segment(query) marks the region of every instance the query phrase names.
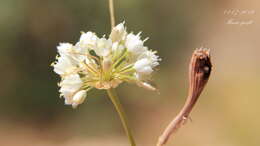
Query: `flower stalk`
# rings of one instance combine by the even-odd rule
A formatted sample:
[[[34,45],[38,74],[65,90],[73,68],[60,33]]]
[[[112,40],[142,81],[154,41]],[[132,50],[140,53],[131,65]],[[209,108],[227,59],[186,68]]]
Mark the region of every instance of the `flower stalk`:
[[[127,118],[123,108],[120,102],[116,92],[115,93],[115,89],[111,88],[112,89],[108,89],[107,92],[109,96],[109,97],[118,113],[123,126],[126,133],[131,144],[131,146],[136,146],[135,142],[130,129],[128,126]]]
[[[110,19],[111,23],[111,28],[112,30],[115,26],[115,19],[114,8],[114,4],[113,0],[109,0],[109,7],[110,17],[111,21]]]
[[[131,144],[131,146],[136,146],[135,142],[130,129],[128,125],[127,118],[122,105],[121,104],[117,94],[114,88],[109,88],[111,89],[107,89],[107,93],[108,93],[110,99],[119,115],[121,122],[126,133]],[[111,30],[112,32],[115,26],[115,19],[114,8],[114,4],[113,0],[109,0],[109,7],[111,26]],[[126,53],[124,51],[124,54],[117,60],[119,61],[114,64],[115,65],[114,67],[119,63],[125,58]]]

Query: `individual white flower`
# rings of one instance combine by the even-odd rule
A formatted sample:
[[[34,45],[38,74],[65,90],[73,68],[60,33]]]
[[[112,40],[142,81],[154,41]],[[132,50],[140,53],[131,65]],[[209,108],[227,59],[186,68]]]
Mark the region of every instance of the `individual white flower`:
[[[58,62],[57,60],[56,64],[52,65],[54,66],[54,70],[57,74],[61,75],[68,74],[72,72],[76,69],[76,67],[72,60],[67,56],[63,55],[63,56],[58,57]]]
[[[70,56],[73,57],[74,60],[78,62],[81,62],[87,59],[87,58],[84,56],[88,54],[89,48],[85,47],[80,45],[80,42],[79,42],[73,47],[75,48],[71,51]]]
[[[84,33],[83,32],[80,38],[79,43],[82,48],[94,48],[96,45],[96,41],[97,43],[98,38],[95,33],[88,31],[90,32]]]
[[[72,74],[67,76],[62,80],[62,82],[60,84],[61,88],[60,90],[61,92],[65,91],[72,92],[72,93],[78,90],[83,84],[83,83],[79,75],[77,74]]]
[[[74,62],[72,63],[76,64],[76,62],[84,60],[84,54],[86,54],[87,50],[86,48],[82,47],[79,46],[79,43],[77,43],[74,47],[72,44],[68,43],[60,43],[58,47],[57,46],[58,52],[60,55],[61,56],[65,56],[69,58],[70,58],[71,62]]]
[[[60,43],[58,47],[57,45],[57,49],[59,53],[60,54],[67,54],[71,52],[73,48],[73,45],[69,43]]]
[[[83,83],[79,75],[77,74],[70,74],[72,75],[65,76],[65,78],[63,79],[59,85],[61,87],[59,91],[60,91],[61,95],[65,98],[67,103],[65,104],[71,104],[72,98],[72,97],[75,93],[77,91],[82,87]]]
[[[117,26],[113,28],[110,35],[110,39],[114,42],[120,42],[120,41],[125,39],[127,34],[126,29],[124,26],[124,22],[117,25]]]
[[[150,64],[152,68],[153,68],[159,65],[159,61],[160,61],[162,60],[158,57],[160,56],[157,56],[155,51],[148,50],[148,48],[146,47],[144,47],[146,51],[142,52],[144,53],[140,55],[138,59],[142,59],[145,58],[150,61]]]
[[[140,33],[136,35],[135,35],[131,33],[127,35],[125,44],[129,52],[134,53],[132,54],[138,55],[142,53],[143,53],[144,49],[143,42],[140,38]]]
[[[72,107],[75,108],[80,104],[82,104],[84,101],[87,95],[87,92],[85,90],[81,90],[79,91],[73,96],[72,101]]]
[[[94,49],[95,53],[99,56],[103,56],[102,57],[109,55],[110,51],[111,53],[112,47],[112,41],[110,39],[100,38],[102,39],[98,39],[97,44],[97,48]]]
[[[153,71],[151,64],[151,61],[146,58],[145,58],[138,60],[134,65],[134,69],[139,73],[147,75],[151,74]]]

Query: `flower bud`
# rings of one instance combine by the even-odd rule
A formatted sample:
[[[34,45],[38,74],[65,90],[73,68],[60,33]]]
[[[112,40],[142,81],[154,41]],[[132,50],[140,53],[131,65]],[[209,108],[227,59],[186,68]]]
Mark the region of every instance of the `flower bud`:
[[[124,22],[117,25],[117,26],[113,28],[111,33],[110,36],[111,40],[114,42],[118,42],[125,38],[126,32],[126,30],[124,26]]]
[[[83,103],[87,95],[86,91],[84,90],[80,90],[82,91],[79,91],[73,96],[72,103],[73,101],[72,106],[74,108],[76,108],[78,105]]]

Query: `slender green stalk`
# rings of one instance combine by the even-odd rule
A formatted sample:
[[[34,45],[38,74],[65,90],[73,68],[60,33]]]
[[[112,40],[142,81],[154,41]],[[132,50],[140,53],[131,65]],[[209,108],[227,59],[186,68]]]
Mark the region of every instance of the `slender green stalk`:
[[[113,0],[109,0],[109,8],[111,23],[111,28],[115,27],[115,19],[114,8],[114,4]]]
[[[112,87],[111,89],[108,89],[107,92],[109,96],[109,97],[117,111],[121,120],[123,126],[126,133],[131,144],[131,146],[136,146],[134,139],[132,135],[129,127],[128,126],[126,115],[123,108],[115,91]],[[112,30],[115,26],[115,19],[114,8],[114,4],[113,0],[109,0],[109,10],[110,14],[111,28]]]
[[[131,144],[131,146],[136,146],[134,139],[132,135],[129,127],[128,126],[126,115],[123,108],[115,91],[112,87],[111,89],[108,89],[107,92],[109,96],[110,99],[114,105],[118,113],[120,118],[125,131],[128,137]]]

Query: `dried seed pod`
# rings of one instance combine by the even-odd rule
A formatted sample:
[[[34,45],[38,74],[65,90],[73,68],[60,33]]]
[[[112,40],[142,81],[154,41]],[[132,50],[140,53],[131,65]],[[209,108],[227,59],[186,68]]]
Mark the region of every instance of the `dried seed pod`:
[[[212,66],[210,58],[210,49],[201,48],[200,49],[196,49],[193,54],[190,62],[189,71],[189,91],[188,96],[184,105],[182,109],[179,113],[166,128],[163,133],[159,138],[157,144],[157,146],[161,146],[165,144],[169,138],[171,134],[175,133],[186,121],[188,119],[190,119],[189,115],[191,112],[194,106],[205,86],[210,76]]]

